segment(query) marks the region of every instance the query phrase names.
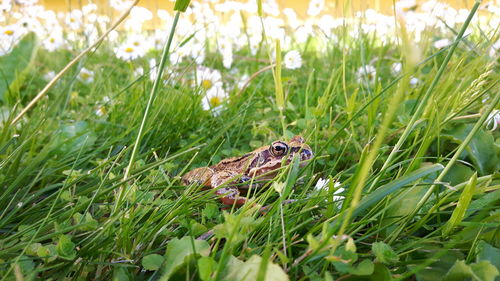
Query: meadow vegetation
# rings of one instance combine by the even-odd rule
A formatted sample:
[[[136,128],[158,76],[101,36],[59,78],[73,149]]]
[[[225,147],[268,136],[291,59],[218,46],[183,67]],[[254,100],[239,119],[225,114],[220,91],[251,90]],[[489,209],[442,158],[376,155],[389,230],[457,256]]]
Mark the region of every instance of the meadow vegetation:
[[[1,2],[0,16],[0,280],[424,280],[495,280],[500,274],[500,177],[499,44],[500,6],[478,2],[466,10],[457,10],[435,1],[418,4],[413,1],[395,2],[394,15],[383,15],[371,10],[354,13],[345,5],[346,18],[333,18],[323,11],[324,1],[311,0],[307,19],[300,19],[291,8],[280,11],[274,1],[225,2],[193,1],[185,12],[158,10],[157,15],[136,6],[123,23],[58,79],[54,76],[109,28],[117,18],[103,15],[91,4],[58,15],[29,0]],[[212,191],[196,185],[183,186],[179,177],[193,168],[216,164],[223,159],[244,154],[279,139],[287,140],[301,134],[316,156],[302,168],[295,159],[241,207],[223,208]],[[114,0],[109,1],[116,13],[124,13],[133,2]],[[55,83],[25,113],[21,113],[51,79]],[[263,215],[259,206],[269,206]],[[169,36],[172,43],[164,53]]]

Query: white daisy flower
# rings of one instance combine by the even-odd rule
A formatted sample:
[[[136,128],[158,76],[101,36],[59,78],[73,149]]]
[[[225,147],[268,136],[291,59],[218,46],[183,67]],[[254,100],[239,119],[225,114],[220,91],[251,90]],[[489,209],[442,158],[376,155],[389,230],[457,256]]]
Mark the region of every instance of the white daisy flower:
[[[362,83],[365,84],[367,83],[372,84],[375,82],[376,78],[376,69],[374,66],[370,65],[365,65],[360,67],[357,71],[357,79],[358,83]]]
[[[496,40],[498,41],[492,45],[489,51],[489,56],[492,57],[497,57],[499,55],[500,51],[500,40]]]
[[[493,110],[488,116],[488,117],[486,121],[486,128],[491,131],[493,131],[497,129],[500,123],[500,110]]]
[[[221,78],[222,79],[221,73],[218,70],[205,67],[199,67],[196,72],[196,80],[199,86],[208,91],[210,89],[214,86],[219,83],[222,84]]]
[[[284,60],[285,67],[289,69],[297,69],[301,67],[302,65],[302,60],[301,56],[299,52],[295,50],[291,50],[293,51],[290,51],[285,55]]]
[[[150,46],[145,38],[141,36],[137,35],[132,35],[134,36],[129,37],[126,42],[117,48],[115,48],[115,52],[117,57],[123,60],[133,60],[138,58],[143,57],[150,48]]]
[[[135,77],[139,77],[144,75],[144,68],[142,67],[138,67],[134,70],[133,75]]]
[[[86,83],[92,83],[94,80],[94,72],[83,67],[78,75],[78,79],[83,82]]]
[[[319,178],[314,188],[316,190],[321,190],[328,189],[328,186],[330,182],[330,179],[327,179]],[[334,183],[334,188],[336,188],[340,186],[341,184],[340,182],[336,181]],[[333,194],[335,194],[339,193],[343,191],[343,189],[342,187],[342,191],[338,192],[337,191]]]
[[[72,30],[77,30],[81,28],[83,24],[82,12],[79,10],[75,9],[66,15],[66,17],[65,21],[68,27]]]
[[[400,62],[396,62],[391,65],[391,74],[394,76],[396,76],[400,74],[402,70],[402,63]]]
[[[441,39],[434,42],[433,45],[435,48],[440,49],[445,47],[451,44],[450,40],[446,38],[442,39]]]
[[[345,191],[345,189],[343,188],[339,188],[341,185],[341,183],[335,180],[334,184],[334,188],[338,189],[334,191],[332,199],[333,202],[337,202],[336,204],[338,208],[342,207],[343,200],[345,199],[345,196],[337,195]],[[315,190],[319,191],[324,190],[328,190],[329,188],[330,179],[327,179],[319,178],[314,188]]]
[[[323,10],[324,6],[324,0],[312,0],[309,2],[309,6],[307,12],[308,15],[313,17],[319,15],[322,10]]]
[[[415,77],[411,77],[409,82],[411,87],[413,88],[417,87],[420,83],[421,82],[420,79],[419,79]]]
[[[105,115],[106,114],[106,110],[104,106],[100,106],[96,109],[95,114],[99,117],[101,117]]]
[[[143,56],[145,54],[139,50],[141,49],[137,47],[132,44],[128,44],[126,43],[117,48],[115,48],[115,51],[117,58],[124,60],[133,60]]]
[[[49,81],[51,81],[56,75],[56,73],[54,71],[51,71],[47,72],[47,73],[43,75],[44,80]]]
[[[43,41],[43,45],[46,50],[50,52],[56,51],[57,50],[63,47],[65,43],[63,36],[62,30],[55,29],[52,33],[51,33],[49,37],[44,40]]]
[[[204,110],[211,110],[215,113],[219,112],[222,106],[222,104],[226,99],[228,97],[228,93],[224,90],[222,82],[218,82],[212,86],[209,90],[207,90],[205,95],[202,100],[202,106]]]

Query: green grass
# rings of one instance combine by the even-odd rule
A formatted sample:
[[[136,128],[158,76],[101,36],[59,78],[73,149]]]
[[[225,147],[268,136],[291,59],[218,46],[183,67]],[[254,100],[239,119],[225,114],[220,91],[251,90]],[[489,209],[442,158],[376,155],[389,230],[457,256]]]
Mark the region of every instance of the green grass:
[[[61,68],[75,55],[63,50],[55,54],[40,50],[20,87],[11,91],[1,107],[4,116],[0,138],[0,277],[4,280],[168,280],[240,280],[249,269],[252,273],[248,280],[295,280],[466,280],[493,280],[498,275],[499,239],[500,166],[499,131],[488,131],[483,123],[490,112],[497,108],[500,95],[498,64],[486,53],[499,34],[473,34],[440,51],[430,47],[421,50],[421,60],[411,62],[411,41],[383,44],[369,34],[353,40],[341,27],[338,43],[329,42],[325,53],[318,51],[314,38],[299,46],[305,63],[299,70],[282,69],[260,73],[241,94],[236,87],[218,114],[202,110],[203,90],[191,85],[196,64],[191,61],[165,66],[180,74],[159,87],[150,107],[146,102],[153,86],[147,73],[138,78],[131,73],[140,65],[148,70],[148,59],[161,54],[150,52],[146,58],[128,62],[118,60],[106,43],[69,71],[35,107],[12,126],[10,121],[44,87],[43,73]],[[222,159],[243,154],[278,139],[286,139],[302,134],[316,155],[304,169],[295,164],[283,168],[277,177],[252,197],[244,207],[223,210],[211,191],[195,186],[182,186],[179,177],[192,168],[215,164]],[[266,43],[254,57],[247,49],[238,52],[233,67],[237,72],[222,71],[226,85],[236,85],[243,74],[252,74],[269,65]],[[373,83],[357,81],[356,70],[370,61],[378,69]],[[76,78],[81,66],[96,71],[93,83],[84,83]],[[223,69],[220,55],[208,52],[205,66]],[[402,75],[391,75],[391,64],[397,61],[405,62]],[[334,201],[335,181],[341,182],[343,204]],[[313,188],[319,178],[331,178],[329,185],[320,190]],[[216,235],[207,241],[194,239],[210,230]],[[416,86],[410,86],[410,75],[421,80]],[[266,214],[259,213],[259,205],[271,206]],[[139,133],[136,157],[130,159]],[[283,110],[276,102],[284,93]],[[295,199],[295,203],[280,205],[286,199]],[[138,131],[144,118],[143,134]],[[95,114],[100,107],[104,115]]]

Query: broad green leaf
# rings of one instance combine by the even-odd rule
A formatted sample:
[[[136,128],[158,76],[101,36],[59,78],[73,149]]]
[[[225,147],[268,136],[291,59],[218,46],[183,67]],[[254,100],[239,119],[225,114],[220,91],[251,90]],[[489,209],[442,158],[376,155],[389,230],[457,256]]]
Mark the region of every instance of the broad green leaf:
[[[122,266],[117,266],[119,267],[115,267],[113,271],[113,276],[112,281],[133,281],[134,279],[132,275],[127,268]]]
[[[484,260],[477,263],[472,264],[468,265],[462,260],[457,260],[453,266],[449,270],[442,280],[445,281],[454,281],[471,280],[469,279],[480,281],[494,281],[499,274],[497,268],[488,261]]]
[[[32,243],[32,244],[28,246],[26,250],[26,254],[32,256],[36,256],[39,248],[43,246],[42,245],[41,243]]]
[[[443,182],[449,183],[452,186],[454,186],[464,182],[468,181],[470,178],[474,173],[474,172],[470,167],[463,164],[459,162],[456,162],[450,169],[443,179]]]
[[[343,273],[347,273],[353,270],[353,265],[358,259],[358,255],[355,253],[351,251],[345,249],[345,247],[340,247],[335,251],[334,255],[325,257],[325,259],[331,262],[334,266],[336,270]]]
[[[470,205],[470,207],[466,213],[466,217],[467,217],[478,210],[484,209],[485,208],[489,205],[490,205],[494,204],[500,200],[500,189],[495,190],[495,191],[484,194],[479,198],[473,201]]]
[[[37,47],[36,36],[32,32],[23,38],[13,49],[10,53],[0,57],[0,102],[4,102],[8,100],[9,97],[7,95],[9,91],[17,92],[27,75],[36,55]],[[9,102],[14,104],[14,100]]]
[[[500,269],[500,249],[497,248],[492,246],[484,241],[480,240],[478,244],[476,250],[477,254],[476,257],[476,261],[478,262],[484,260],[490,261],[497,269]]]
[[[382,281],[389,281],[393,279],[391,274],[388,268],[384,265],[380,263],[375,263],[374,270],[373,274],[371,276],[371,280]]]
[[[467,155],[477,168],[480,175],[490,174],[496,171],[500,168],[500,147],[495,146],[495,141],[491,133],[485,131],[480,129],[473,137],[466,149]],[[462,124],[453,127],[455,128],[443,132],[443,137],[447,138],[454,143],[461,144],[472,129],[474,124]]]
[[[474,280],[475,279],[479,281],[494,281],[497,276],[499,276],[499,272],[497,268],[488,261],[484,260],[477,263],[471,264],[470,266],[473,273]]]
[[[472,274],[471,268],[465,262],[461,260],[457,260],[455,263],[449,270],[442,280],[443,281],[452,281],[467,280]]]
[[[58,256],[64,259],[71,260],[73,260],[76,256],[75,245],[67,235],[61,235],[59,238],[56,249],[57,251]]]
[[[374,271],[374,263],[370,260],[366,259],[362,261],[356,266],[351,268],[349,271],[350,274],[362,276],[367,275],[371,275]]]
[[[258,255],[252,255],[250,259],[243,263],[244,264],[234,266],[228,265],[229,269],[229,273],[225,279],[229,281],[252,281],[257,279],[257,277],[261,263],[263,262],[267,262],[267,269],[265,274],[264,281],[288,281],[289,279],[287,275],[281,267],[275,264],[270,261],[264,260]]]
[[[147,270],[158,270],[161,266],[164,260],[164,257],[160,255],[156,254],[151,254],[144,257],[143,256],[142,262],[142,266]]]
[[[71,124],[62,125],[57,131],[54,135],[54,139],[52,145],[55,153],[64,156],[73,152],[77,152],[84,147],[90,148],[95,142],[97,138],[94,132],[90,129],[88,124],[84,121],[80,121],[75,123]]]
[[[399,257],[398,256],[390,246],[383,242],[376,242],[372,244],[372,250],[379,261],[386,264],[391,264],[399,261]]]
[[[471,200],[475,190],[477,179],[477,174],[475,173],[470,179],[468,183],[464,188],[459,198],[457,205],[454,210],[450,218],[443,228],[442,232],[443,236],[447,236],[451,231],[455,227],[461,222],[463,218]]]
[[[35,264],[32,259],[26,256],[20,256],[17,264],[21,270],[24,276],[25,275],[29,275],[34,270],[35,266]]]
[[[202,257],[197,261],[198,267],[198,272],[201,280],[205,281],[210,279],[211,274],[216,270],[217,264],[213,258],[208,256],[204,257]]]
[[[167,250],[165,254],[165,262],[162,268],[162,274],[160,280],[169,280],[170,276],[174,273],[180,268],[191,258],[198,256],[208,256],[210,252],[210,246],[207,241],[201,240],[196,240],[192,237],[186,236],[180,239],[174,238],[168,243]]]
[[[220,214],[219,208],[216,204],[212,203],[208,203],[202,211],[202,215],[208,219],[212,219],[216,217],[219,213]]]

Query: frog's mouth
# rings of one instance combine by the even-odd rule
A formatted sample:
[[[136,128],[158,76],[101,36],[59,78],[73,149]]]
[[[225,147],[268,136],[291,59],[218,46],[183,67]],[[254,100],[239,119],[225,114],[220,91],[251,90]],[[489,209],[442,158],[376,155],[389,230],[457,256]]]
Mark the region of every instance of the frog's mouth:
[[[278,171],[281,167],[282,161],[280,160],[274,160],[268,162],[261,166],[250,169],[249,173],[248,173],[250,177],[254,177],[260,179],[272,179],[276,175]]]

